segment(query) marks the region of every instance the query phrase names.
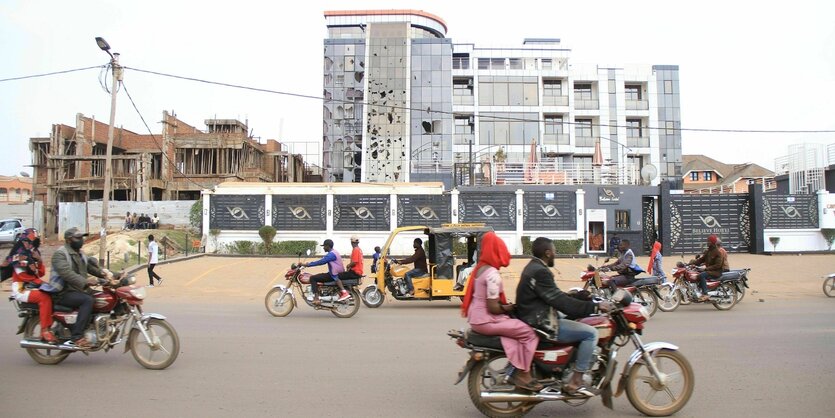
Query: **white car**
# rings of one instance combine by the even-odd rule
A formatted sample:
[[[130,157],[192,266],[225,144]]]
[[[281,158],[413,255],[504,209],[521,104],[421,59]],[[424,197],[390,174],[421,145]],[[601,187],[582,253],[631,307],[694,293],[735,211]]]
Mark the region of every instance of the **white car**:
[[[14,243],[17,239],[19,235],[23,232],[25,228],[22,224],[22,220],[19,218],[13,218],[7,219],[0,220],[0,243]]]

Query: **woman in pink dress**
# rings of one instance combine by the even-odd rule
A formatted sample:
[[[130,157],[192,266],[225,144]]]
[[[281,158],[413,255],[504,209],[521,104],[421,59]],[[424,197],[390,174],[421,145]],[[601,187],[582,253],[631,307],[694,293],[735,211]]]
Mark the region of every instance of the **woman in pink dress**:
[[[504,242],[493,232],[488,232],[482,238],[478,263],[470,278],[462,307],[462,315],[466,317],[471,327],[474,331],[484,335],[496,335],[501,337],[501,343],[510,362],[515,369],[509,380],[518,388],[531,391],[539,391],[544,387],[532,378],[530,368],[538,342],[538,337],[530,326],[517,319],[510,318],[507,314],[514,309],[514,305],[507,303],[503,289],[503,284],[498,270],[509,265],[510,255]]]

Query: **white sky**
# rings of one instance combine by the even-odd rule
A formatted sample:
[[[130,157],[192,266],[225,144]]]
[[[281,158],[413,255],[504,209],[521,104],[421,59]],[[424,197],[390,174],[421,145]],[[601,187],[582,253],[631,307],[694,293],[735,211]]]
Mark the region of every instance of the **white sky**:
[[[266,2],[262,1],[127,1],[105,0],[81,1],[4,0],[0,5],[0,79],[108,63],[109,57],[97,48],[93,38],[102,35],[121,56],[121,65],[223,82],[318,96],[322,94],[323,39],[326,35],[323,10],[412,8],[424,10],[445,19],[453,42],[472,42],[482,46],[518,46],[525,37],[556,37],[573,50],[571,62],[616,65],[630,63],[680,65],[682,127],[772,130],[835,130],[835,2],[804,0],[785,2],[681,1],[559,1],[468,2],[423,0]],[[320,101],[267,94],[163,78],[127,70],[124,82],[155,134],[160,132],[161,111],[174,110],[182,120],[203,130],[207,117],[248,119],[255,136],[289,142],[321,143],[322,109]],[[97,69],[65,75],[0,83],[0,174],[11,175],[30,168],[29,137],[48,136],[53,122],[74,126],[76,112],[107,122],[111,97],[100,88]],[[788,145],[799,142],[835,143],[835,134],[748,134],[683,132],[683,153],[702,153],[727,163],[754,162],[773,170],[773,158],[786,154]],[[138,133],[148,133],[124,94],[119,94],[116,124]]]

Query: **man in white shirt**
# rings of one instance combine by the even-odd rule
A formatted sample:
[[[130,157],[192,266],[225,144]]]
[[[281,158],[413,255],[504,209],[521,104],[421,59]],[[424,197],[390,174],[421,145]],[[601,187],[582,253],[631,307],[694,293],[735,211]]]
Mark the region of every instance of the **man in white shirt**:
[[[148,246],[149,262],[148,266],[149,282],[149,287],[154,287],[154,278],[158,279],[157,280],[157,285],[161,285],[163,279],[153,271],[158,261],[158,246],[153,235],[149,235],[148,238],[149,242]]]

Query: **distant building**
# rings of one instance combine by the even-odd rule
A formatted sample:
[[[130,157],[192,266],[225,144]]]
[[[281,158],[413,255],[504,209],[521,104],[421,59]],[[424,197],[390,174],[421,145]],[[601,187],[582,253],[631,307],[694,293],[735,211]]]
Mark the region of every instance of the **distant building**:
[[[736,164],[725,164],[704,155],[682,155],[683,184],[685,193],[701,193],[705,194],[726,193],[747,193],[749,184],[765,184],[765,191],[775,190],[774,172],[752,163]]]
[[[418,10],[325,11],[328,36],[324,42],[323,167],[326,181],[357,182],[443,181],[446,185],[517,183],[574,184],[655,184],[665,181],[681,189],[681,136],[678,65],[605,66],[571,63],[571,50],[562,46],[559,39],[526,39],[520,47],[496,48],[454,43],[446,37],[447,25],[440,17]],[[641,168],[651,165],[643,179]]]
[[[301,156],[290,154],[284,145],[271,139],[263,143],[249,135],[248,126],[240,121],[229,119],[205,119],[206,130],[200,130],[180,120],[174,115],[164,111],[162,117],[162,132],[156,135],[140,134],[119,128],[115,130],[112,148],[112,199],[140,201],[161,200],[197,200],[203,189],[209,189],[225,181],[276,182],[303,182],[307,170]],[[44,202],[47,230],[51,230],[57,215],[58,202],[82,202],[103,199],[104,171],[109,125],[77,113],[75,126],[54,124],[49,137],[30,139],[35,185],[35,199]]]
[[[32,178],[21,176],[0,176],[0,203],[24,203],[28,201],[32,198]]]

